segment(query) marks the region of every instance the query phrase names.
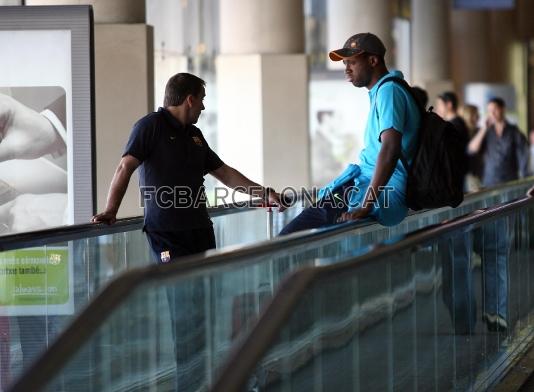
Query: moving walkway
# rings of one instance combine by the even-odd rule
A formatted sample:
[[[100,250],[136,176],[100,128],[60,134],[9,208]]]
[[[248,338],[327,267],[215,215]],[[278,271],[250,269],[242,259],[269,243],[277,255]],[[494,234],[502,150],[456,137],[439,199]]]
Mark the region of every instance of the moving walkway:
[[[190,257],[172,265],[136,267],[122,274],[95,297],[86,292],[85,303],[92,300],[79,317],[67,316],[62,325],[71,324],[28,371],[31,376],[23,376],[15,386],[16,390],[32,390],[43,385],[67,362],[66,368],[49,383],[51,390],[129,390],[133,388],[161,390],[172,389],[176,377],[194,374],[200,386],[213,385],[232,348],[247,335],[258,315],[270,300],[282,280],[293,271],[307,267],[336,263],[366,254],[378,243],[485,207],[515,199],[524,194],[530,183],[523,181],[468,197],[460,208],[427,211],[412,215],[396,228],[386,228],[373,224],[346,224],[327,229],[311,231],[253,245],[236,246],[199,256]],[[184,359],[182,368],[176,371],[166,287],[190,287],[190,298],[198,312],[192,312],[189,329],[196,332],[188,338],[192,348],[189,357]],[[91,250],[90,238],[78,240]],[[144,240],[141,235],[133,243],[140,246]],[[105,235],[124,237],[124,232]],[[274,219],[274,225],[284,223]],[[81,303],[76,314],[84,307]]]

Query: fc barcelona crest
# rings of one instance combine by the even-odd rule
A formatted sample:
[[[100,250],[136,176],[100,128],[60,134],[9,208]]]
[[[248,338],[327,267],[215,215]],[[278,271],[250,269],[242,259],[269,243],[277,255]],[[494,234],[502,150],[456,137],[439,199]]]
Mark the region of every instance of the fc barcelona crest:
[[[162,253],[161,251],[160,258],[162,263],[166,263],[170,261],[171,257],[170,256],[170,252],[168,251],[163,251]]]

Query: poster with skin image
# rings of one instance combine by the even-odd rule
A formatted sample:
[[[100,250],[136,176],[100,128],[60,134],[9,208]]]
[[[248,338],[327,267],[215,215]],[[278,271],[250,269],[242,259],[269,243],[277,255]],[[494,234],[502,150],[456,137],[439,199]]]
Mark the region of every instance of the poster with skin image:
[[[11,234],[73,224],[72,208],[69,208],[68,183],[69,152],[73,140],[67,136],[72,133],[71,38],[70,31],[0,31],[0,48],[4,54],[0,66],[0,234]]]
[[[94,212],[93,169],[93,103],[92,8],[87,6],[69,6],[47,7],[3,7],[0,16],[0,49],[3,57],[0,63],[0,243],[3,236],[35,231],[87,222]],[[0,251],[0,316],[55,315],[72,314],[74,310],[73,279],[73,242],[62,242],[58,244]]]

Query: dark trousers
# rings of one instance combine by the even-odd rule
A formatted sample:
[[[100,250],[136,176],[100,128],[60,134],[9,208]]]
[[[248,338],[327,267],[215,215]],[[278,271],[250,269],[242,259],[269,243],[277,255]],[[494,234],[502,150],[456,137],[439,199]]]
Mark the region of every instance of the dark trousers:
[[[146,230],[146,235],[157,262],[159,263],[163,262],[161,256],[163,252],[169,252],[170,258],[185,256],[203,252],[216,247],[214,231],[212,227],[205,228],[167,232]]]
[[[204,384],[206,372],[206,329],[205,298],[204,283],[202,277],[180,281],[174,284],[169,284],[166,289],[169,304],[176,361],[176,391],[196,391]],[[172,262],[174,258],[202,252],[216,247],[213,227],[200,229],[188,230],[176,232],[146,232],[148,240],[158,262],[162,262],[161,257],[162,253],[169,252]]]
[[[303,230],[304,230],[329,226],[335,224],[343,212],[347,211],[347,206],[339,207],[327,204],[322,207],[308,207],[282,229],[279,235],[284,235]]]

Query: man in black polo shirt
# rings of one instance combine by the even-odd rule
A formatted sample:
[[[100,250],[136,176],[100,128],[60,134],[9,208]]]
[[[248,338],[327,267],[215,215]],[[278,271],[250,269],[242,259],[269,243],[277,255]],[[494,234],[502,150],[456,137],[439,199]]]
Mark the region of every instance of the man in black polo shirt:
[[[140,170],[140,186],[145,204],[145,222],[144,229],[153,250],[159,262],[167,262],[176,257],[201,252],[215,247],[215,239],[211,221],[207,213],[203,183],[205,175],[209,173],[229,187],[245,189],[251,195],[268,199],[270,203],[279,204],[279,195],[250,180],[238,171],[225,164],[209,146],[199,129],[194,126],[204,108],[205,82],[196,76],[185,73],[179,73],[170,78],[165,89],[164,107],[142,118],[135,124],[121,160],[112,181],[105,211],[93,217],[92,222],[114,223],[119,206],[126,190],[131,176],[138,166]]]
[[[467,175],[468,163],[467,147],[469,140],[469,132],[466,124],[462,117],[458,113],[458,97],[453,91],[446,91],[439,95],[436,101],[436,112],[445,120],[451,122],[460,134],[461,134],[463,147],[465,154],[463,157],[464,162],[462,166],[466,169],[463,174],[464,178],[463,182],[465,186],[465,176]]]
[[[164,107],[144,117],[135,124],[121,160],[112,181],[105,211],[93,217],[92,222],[115,223],[118,209],[132,174],[136,168],[140,167],[140,187],[145,203],[145,222],[144,229],[158,262],[165,263],[177,257],[202,252],[215,247],[215,239],[211,221],[207,213],[203,183],[205,175],[209,173],[231,188],[240,187],[252,195],[266,199],[271,203],[280,205],[279,195],[269,188],[265,188],[251,181],[238,171],[226,165],[208,145],[200,130],[194,126],[204,108],[205,82],[196,76],[185,73],[180,73],[170,78],[165,89]],[[205,355],[206,324],[204,283],[202,278],[192,278],[167,287],[176,359],[176,390],[182,391],[197,390],[204,384],[207,360],[198,360]]]

